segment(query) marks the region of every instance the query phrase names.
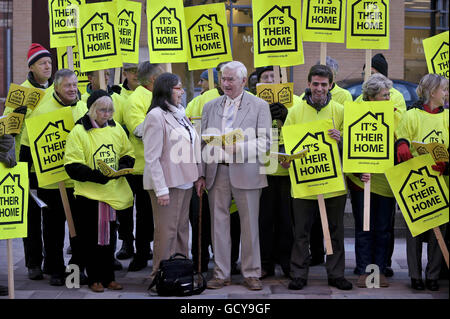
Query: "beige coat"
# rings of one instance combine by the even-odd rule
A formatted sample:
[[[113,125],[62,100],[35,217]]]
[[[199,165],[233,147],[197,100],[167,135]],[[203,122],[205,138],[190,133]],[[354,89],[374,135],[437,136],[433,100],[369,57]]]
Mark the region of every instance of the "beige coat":
[[[171,112],[167,112],[158,107],[151,110],[147,115],[144,122],[144,129],[143,138],[145,165],[143,179],[143,185],[145,190],[154,190],[157,196],[168,194],[168,189],[197,181],[199,174],[199,165],[201,157],[200,152],[200,139],[195,130],[191,130],[195,133],[194,147],[191,143],[188,131],[176,121]]]

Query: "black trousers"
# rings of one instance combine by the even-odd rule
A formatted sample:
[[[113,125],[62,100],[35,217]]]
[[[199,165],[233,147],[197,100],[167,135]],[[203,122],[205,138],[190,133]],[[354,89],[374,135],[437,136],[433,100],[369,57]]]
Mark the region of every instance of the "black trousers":
[[[285,275],[289,275],[290,267],[290,258],[294,239],[292,217],[292,201],[290,191],[290,180],[289,176],[273,176],[267,175],[268,187],[263,188],[260,200],[260,207],[259,222],[261,262],[262,269],[270,272],[274,270],[275,264],[280,264]]]
[[[150,244],[153,240],[154,234],[154,230],[153,215],[150,197],[147,191],[143,187],[143,175],[133,175],[127,176],[127,180],[135,196],[136,216],[135,242],[136,252],[136,256],[144,259],[148,259],[150,252]]]
[[[66,219],[63,205],[59,189],[49,189],[37,188],[37,196],[44,201],[48,206],[42,209],[43,233],[43,240],[45,253],[44,264],[45,272],[54,275],[63,275],[65,271],[65,265],[63,255],[65,232],[65,223]],[[75,207],[74,204],[73,188],[68,188],[66,189],[70,207]],[[78,250],[73,250],[74,258],[77,259]],[[72,245],[76,247],[76,244]]]
[[[110,239],[110,244],[103,246],[98,245],[98,202],[78,195],[76,199],[76,209],[73,213],[73,218],[77,233],[77,236],[81,252],[80,256],[81,262],[86,266],[86,270],[89,285],[99,282],[106,288],[111,281],[115,280],[113,265],[114,254],[114,250]],[[115,220],[110,223],[110,233],[114,232]],[[120,214],[119,210],[116,215]]]

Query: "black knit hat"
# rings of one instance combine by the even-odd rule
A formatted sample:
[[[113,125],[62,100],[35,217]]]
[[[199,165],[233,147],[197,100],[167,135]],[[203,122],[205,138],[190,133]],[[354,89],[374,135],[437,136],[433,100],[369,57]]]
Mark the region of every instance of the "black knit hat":
[[[97,90],[93,92],[92,92],[90,96],[88,97],[87,102],[87,108],[90,109],[90,108],[95,101],[100,98],[104,96],[106,96],[110,97],[110,95],[104,90]]]
[[[260,78],[263,72],[264,73],[266,71],[273,71],[273,66],[268,66],[264,67],[259,67],[256,69],[257,77],[257,81],[260,82]]]
[[[388,64],[383,54],[379,53],[374,56],[373,57],[371,61],[372,67],[385,76],[388,77]]]

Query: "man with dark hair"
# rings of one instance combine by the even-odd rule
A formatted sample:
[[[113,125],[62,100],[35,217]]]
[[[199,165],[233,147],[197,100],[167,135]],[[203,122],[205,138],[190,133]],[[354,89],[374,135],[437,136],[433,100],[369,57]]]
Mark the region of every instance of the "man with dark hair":
[[[333,119],[336,128],[328,130],[329,136],[340,143],[340,132],[343,128],[343,106],[331,100],[331,95],[329,91],[333,82],[333,75],[331,69],[324,65],[313,65],[308,75],[308,86],[301,104],[290,111],[284,125],[298,124],[328,119]],[[306,286],[311,258],[309,248],[310,233],[315,214],[319,211],[317,196],[308,196],[300,198],[293,198],[294,242],[292,251],[290,268],[292,280],[287,288],[294,290],[299,290]],[[342,290],[352,290],[352,284],[344,278],[345,260],[343,218],[347,194],[346,190],[342,191],[324,194],[327,215],[333,249],[333,254],[326,257],[326,267],[329,285]],[[289,167],[290,163],[283,163],[283,167]]]

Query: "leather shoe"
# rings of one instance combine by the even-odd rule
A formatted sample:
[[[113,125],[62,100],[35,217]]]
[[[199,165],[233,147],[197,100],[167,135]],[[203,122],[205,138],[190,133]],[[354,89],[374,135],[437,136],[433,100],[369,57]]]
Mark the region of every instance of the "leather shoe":
[[[116,254],[116,258],[120,260],[128,259],[132,257],[133,257],[134,253],[133,241],[123,241],[122,244],[122,246],[118,253]]]
[[[52,286],[64,286],[65,284],[64,275],[56,274],[52,274],[49,283]]]
[[[391,277],[395,274],[394,273],[391,267],[386,267],[384,271],[384,275],[387,277]]]
[[[433,291],[438,291],[439,289],[439,285],[437,280],[426,279],[425,284],[427,289]]]
[[[124,287],[115,281],[112,281],[112,283],[111,281],[107,287],[108,289],[115,290],[122,290],[123,288]]]
[[[114,257],[113,263],[113,267],[114,271],[121,270],[123,269],[123,267],[121,263],[116,259]]]
[[[222,279],[215,277],[213,278],[207,282],[207,289],[218,289],[222,288],[231,284],[231,280],[229,279]]]
[[[128,267],[128,271],[139,271],[147,267],[147,260],[146,258],[142,258],[135,255],[130,263]]]
[[[244,278],[244,286],[245,286],[250,290],[262,290],[262,284],[259,278],[253,277],[247,277],[249,278]]]
[[[328,281],[328,285],[334,287],[335,287],[341,290],[351,290],[353,286],[352,285],[350,282],[343,277],[339,278],[334,278],[336,279],[329,278]]]
[[[425,288],[424,284],[422,280],[423,279],[417,279],[411,278],[411,285],[412,289],[417,290],[424,290]]]
[[[357,281],[356,286],[359,288],[367,288],[366,281],[366,280],[368,276],[367,274],[362,274],[364,275],[360,275]]]
[[[296,277],[298,278],[293,278],[291,282],[289,283],[288,288],[288,289],[293,290],[300,290],[304,288],[307,284],[307,280],[302,278],[300,278]]]
[[[38,267],[34,267],[36,268],[28,268],[28,278],[32,280],[41,280],[43,279],[43,275],[42,270]]]
[[[104,288],[102,284],[100,283],[94,283],[88,287],[94,292],[99,293],[104,292]]]

